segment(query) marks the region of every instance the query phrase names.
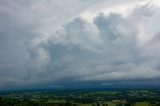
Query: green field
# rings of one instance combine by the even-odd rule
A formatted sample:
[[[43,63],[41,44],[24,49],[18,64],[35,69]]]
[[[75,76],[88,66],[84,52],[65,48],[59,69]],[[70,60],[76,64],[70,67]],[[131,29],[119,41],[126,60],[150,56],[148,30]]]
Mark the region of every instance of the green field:
[[[87,89],[75,90],[77,89],[73,90],[40,90],[16,91],[1,91],[0,94],[0,106],[160,106],[160,90],[108,90],[90,89],[92,90]]]

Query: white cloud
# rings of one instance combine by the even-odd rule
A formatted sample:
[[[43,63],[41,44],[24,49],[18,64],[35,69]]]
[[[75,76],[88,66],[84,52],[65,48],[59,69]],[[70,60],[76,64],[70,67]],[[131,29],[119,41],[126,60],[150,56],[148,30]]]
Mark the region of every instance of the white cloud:
[[[154,66],[152,64],[156,65],[156,63],[159,64],[159,62],[157,61],[151,64],[149,61],[155,61],[153,58],[158,56],[158,52],[157,55],[154,55],[147,50],[150,49],[158,49],[159,45],[153,46],[147,45],[148,41],[144,41],[142,44],[143,37],[138,37],[142,35],[140,26],[145,30],[151,28],[152,30],[151,26],[144,26],[151,22],[154,18],[158,16],[159,13],[149,7],[145,5],[134,10],[132,14],[127,17],[123,17],[119,14],[115,14],[111,13],[112,14],[106,15],[101,13],[94,18],[92,23],[80,18],[75,19],[72,21],[64,25],[63,29],[59,30],[54,34],[52,36],[44,47],[47,52],[48,52],[50,56],[53,61],[51,64],[50,73],[53,78],[55,73],[59,76],[57,80],[62,80],[65,78],[72,78],[73,81],[103,81],[101,82],[108,81],[115,81],[119,80],[126,81],[131,80],[129,81],[136,80],[145,80],[152,79],[160,77],[160,71]],[[154,36],[154,33],[158,33],[158,30],[151,34],[143,36]],[[143,47],[145,42],[147,48]]]
[[[155,6],[156,0],[151,3],[146,5],[146,1],[140,0],[121,0],[115,3],[114,1],[108,0],[109,1],[103,0],[100,1],[92,0],[85,1],[81,0],[76,1],[72,0],[69,0],[63,3],[58,0],[48,1],[43,0],[25,1],[18,0],[15,2],[1,1],[0,12],[4,16],[0,18],[0,29],[1,39],[0,46],[1,50],[0,55],[0,87],[26,85],[34,86],[35,85],[67,84],[84,83],[92,83],[97,82],[101,84],[108,82],[111,83],[115,81],[121,81],[123,82],[137,80],[147,80],[160,78],[159,54],[159,34],[160,28],[158,24],[160,15],[160,8]]]

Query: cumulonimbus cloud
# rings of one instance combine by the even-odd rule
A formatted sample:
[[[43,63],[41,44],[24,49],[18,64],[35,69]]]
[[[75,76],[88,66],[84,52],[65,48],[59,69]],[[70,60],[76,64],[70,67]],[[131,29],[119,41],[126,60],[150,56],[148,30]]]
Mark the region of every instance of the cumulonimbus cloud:
[[[104,82],[111,81],[115,81],[142,80],[156,79],[160,77],[159,65],[159,61],[156,59],[159,55],[158,51],[159,43],[153,38],[159,35],[156,35],[158,30],[151,33],[147,33],[149,28],[151,31],[155,26],[151,25],[153,21],[158,22],[154,18],[159,17],[158,13],[160,12],[146,6],[139,7],[134,10],[133,13],[126,17],[121,16],[123,15],[113,13],[106,15],[101,13],[94,18],[92,24],[83,19],[79,17],[68,23],[64,25],[64,27],[51,36],[47,42],[40,44],[42,48],[46,51],[48,58],[50,59],[44,70],[47,75],[43,78],[47,77],[47,80],[52,82],[61,80],[70,79],[69,81],[85,82],[86,81],[92,82],[93,81],[99,81]],[[153,42],[155,43],[150,43],[148,42]],[[148,40],[145,39],[148,37]],[[36,61],[39,62],[39,60]]]
[[[111,82],[109,83],[120,81],[126,83],[134,81],[138,82],[152,80],[156,82],[160,77],[160,63],[159,59],[160,55],[159,47],[160,47],[159,39],[159,35],[160,27],[157,23],[159,22],[160,13],[160,9],[153,6],[143,5],[135,8],[129,15],[125,16],[121,14],[115,13],[103,14],[105,13],[99,13],[92,19],[88,20],[84,19],[80,16],[64,24],[62,28],[58,29],[55,33],[49,33],[49,37],[47,37],[43,40],[39,41],[35,36],[34,40],[30,41],[30,39],[25,43],[27,46],[26,52],[28,53],[26,62],[20,64],[26,65],[22,68],[23,72],[18,70],[22,74],[20,78],[10,79],[14,83],[21,85],[44,85],[42,84],[51,85],[67,85],[65,84],[78,85],[80,82],[82,85],[87,83],[89,85],[96,82],[103,85],[104,83]],[[34,32],[35,35],[40,33]]]

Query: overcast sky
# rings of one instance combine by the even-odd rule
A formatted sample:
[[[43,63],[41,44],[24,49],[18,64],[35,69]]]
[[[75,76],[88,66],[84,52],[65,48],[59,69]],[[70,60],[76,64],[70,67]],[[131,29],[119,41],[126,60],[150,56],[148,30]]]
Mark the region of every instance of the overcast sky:
[[[102,87],[132,85],[151,85],[160,86],[160,9],[160,0],[0,0],[0,89],[12,88],[39,87],[82,87]]]

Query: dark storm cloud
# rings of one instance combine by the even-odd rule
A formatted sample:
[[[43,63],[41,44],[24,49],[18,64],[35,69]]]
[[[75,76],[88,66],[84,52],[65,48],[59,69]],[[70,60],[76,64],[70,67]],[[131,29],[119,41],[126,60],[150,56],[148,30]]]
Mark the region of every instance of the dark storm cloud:
[[[46,66],[45,73],[47,74],[44,78],[46,77],[48,81],[55,82],[59,81],[65,83],[71,83],[75,84],[75,82],[86,82],[91,83],[96,82],[101,83],[109,81],[131,81],[138,80],[136,81],[153,79],[159,77],[160,73],[155,67],[148,63],[147,58],[151,61],[153,60],[148,58],[150,55],[142,54],[146,52],[143,47],[139,45],[138,37],[140,33],[139,27],[137,27],[138,21],[138,17],[143,17],[138,14],[133,14],[138,16],[134,16],[131,20],[132,17],[123,18],[122,16],[117,14],[113,14],[105,15],[101,13],[101,14],[94,18],[93,23],[89,23],[84,20],[80,18],[77,18],[70,22],[64,25],[63,29],[59,30],[46,42],[40,45],[48,54],[50,61]],[[147,16],[144,18],[149,19],[153,16]],[[143,7],[138,10],[145,9]]]
[[[104,86],[108,84],[115,84],[120,81],[123,84],[134,83],[138,83],[139,81],[143,84],[150,80],[157,85],[157,81],[160,77],[159,64],[160,63],[159,58],[159,34],[160,28],[157,24],[159,21],[160,13],[160,9],[151,7],[148,4],[146,5],[136,7],[131,13],[124,17],[122,14],[112,13],[107,14],[99,13],[92,19],[83,19],[79,15],[91,7],[97,8],[95,5],[97,1],[87,0],[89,1],[77,0],[79,1],[69,0],[63,3],[58,0],[50,1],[39,0],[31,1],[26,1],[16,0],[11,2],[2,0],[0,2],[0,38],[0,88],[22,86],[48,86],[59,87],[68,85],[73,86],[83,85],[88,86]],[[126,1],[122,0],[122,4]]]
[[[71,19],[82,11],[86,9],[89,5],[96,2],[96,1],[87,0],[86,2],[80,1],[75,2],[74,0],[69,0],[65,2],[61,2],[58,0],[51,1],[39,0],[32,1],[32,0],[23,1],[21,0],[12,0],[14,1],[6,0],[0,0],[0,53],[0,78],[1,82],[0,83],[0,87],[4,87],[9,85],[13,86],[14,85],[20,84],[20,85],[25,82],[28,83],[25,80],[29,78],[32,71],[30,69],[32,66],[27,66],[26,62],[27,63],[30,62],[30,56],[27,48],[36,45],[36,42],[38,42],[42,40],[47,38],[57,29],[65,22]],[[43,50],[36,51],[35,49],[35,57],[33,56],[34,58],[38,58],[37,53],[43,51]],[[64,12],[64,8],[65,6],[65,10]]]

